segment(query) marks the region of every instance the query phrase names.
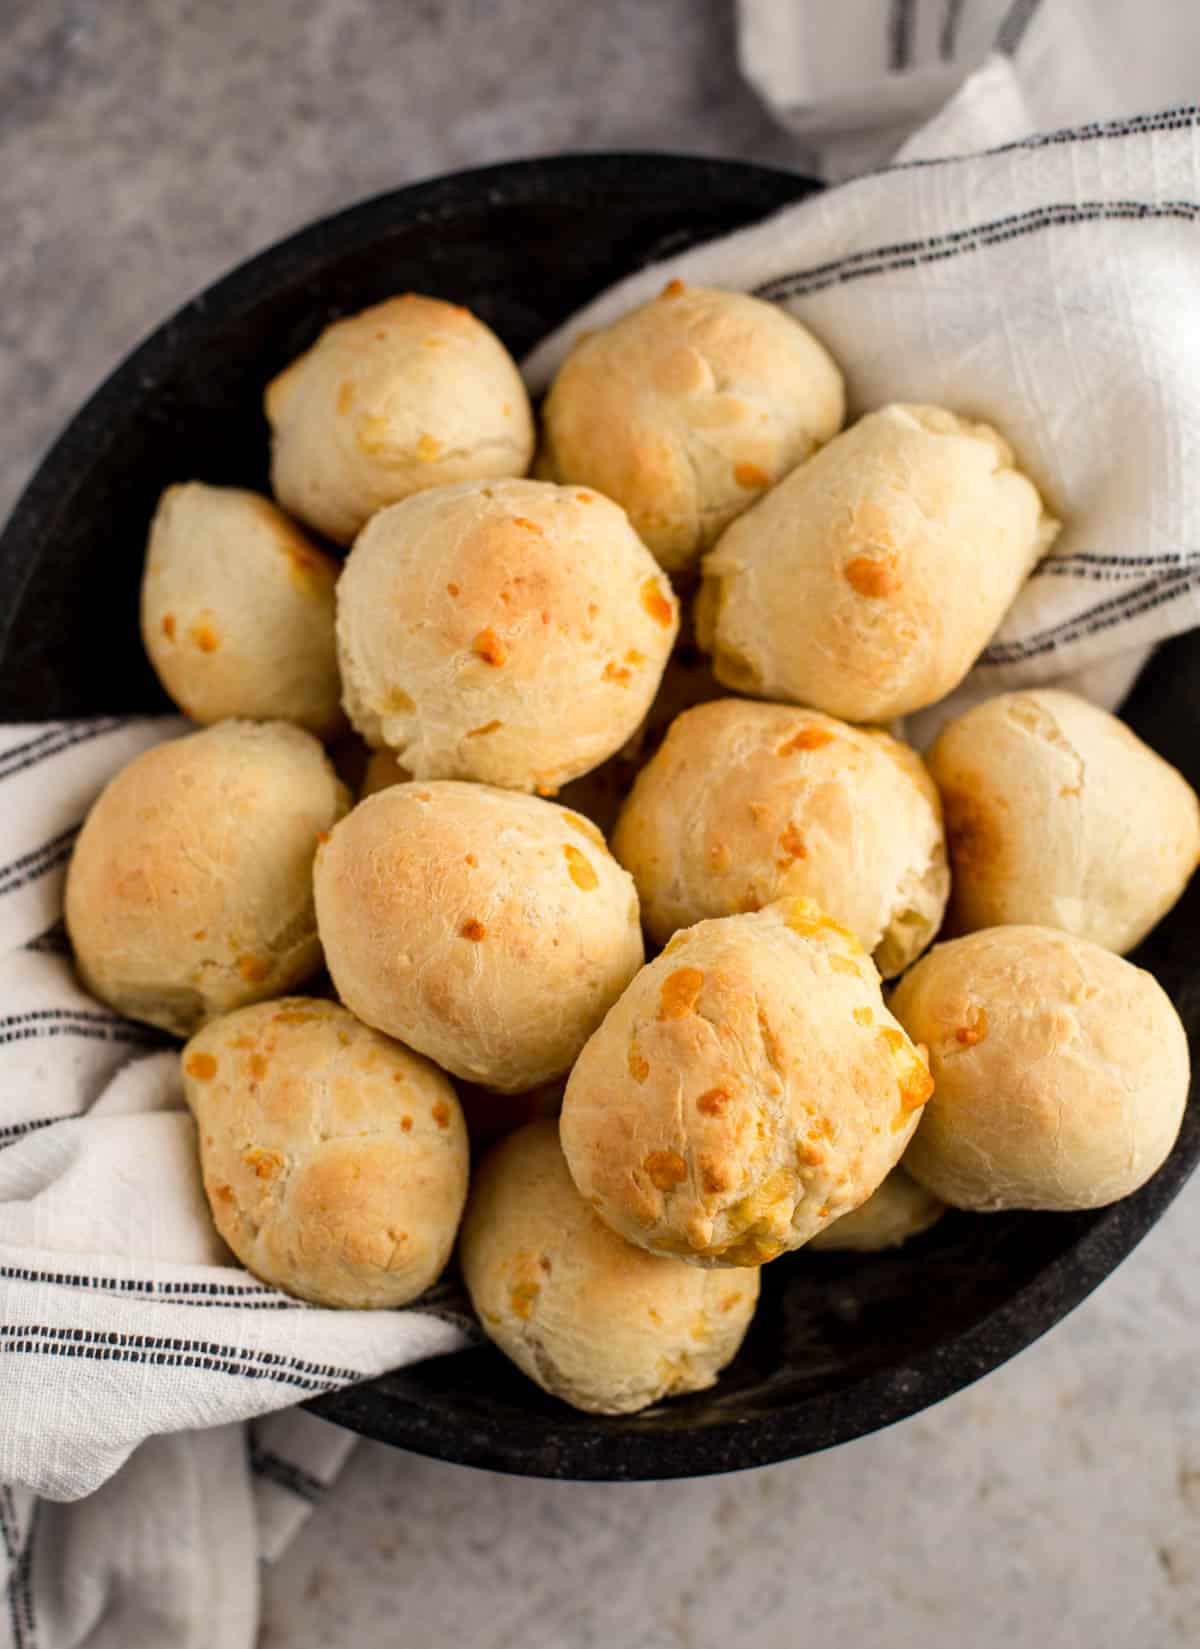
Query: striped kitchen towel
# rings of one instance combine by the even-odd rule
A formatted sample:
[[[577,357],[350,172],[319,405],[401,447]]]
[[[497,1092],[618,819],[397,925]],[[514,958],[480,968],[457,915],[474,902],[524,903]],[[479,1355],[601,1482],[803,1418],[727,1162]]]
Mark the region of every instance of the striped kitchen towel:
[[[737,0],[740,67],[778,119],[794,134],[797,169],[837,182],[893,159],[902,140],[936,115],[964,82],[994,54],[1006,60],[1012,75],[1003,138],[1117,117],[1194,99],[1200,47],[1200,7],[1179,0],[979,0],[839,0],[837,5],[808,4],[803,0]],[[967,113],[976,128],[985,114],[977,87]]]
[[[259,1282],[239,1267],[214,1232],[200,1187],[192,1121],[183,1104],[175,1044],[152,1028],[124,1019],[82,991],[74,976],[60,913],[66,863],[86,809],[109,776],[153,742],[188,731],[180,719],[97,719],[44,726],[0,726],[0,1313],[0,1645],[37,1649],[86,1643],[248,1646],[255,1640],[258,1557],[275,1555],[352,1447],[352,1435],[291,1407],[305,1398],[470,1343],[471,1329],[448,1292],[437,1291],[406,1312],[334,1312],[305,1305]]]
[[[923,745],[945,717],[1005,688],[1055,682],[1112,707],[1124,697],[1152,643],[1200,624],[1200,110],[1192,106],[988,144],[1007,124],[1019,97],[1009,63],[998,57],[972,78],[947,111],[907,147],[896,164],[811,197],[746,230],[641,270],[605,293],[544,342],[525,365],[532,388],[544,388],[576,333],[604,324],[678,277],[694,284],[746,290],[788,308],[828,346],[846,373],[850,417],[892,401],[933,403],[998,426],[1064,526],[1050,555],[1039,564],[964,686],[936,709],[910,719],[909,735]]]

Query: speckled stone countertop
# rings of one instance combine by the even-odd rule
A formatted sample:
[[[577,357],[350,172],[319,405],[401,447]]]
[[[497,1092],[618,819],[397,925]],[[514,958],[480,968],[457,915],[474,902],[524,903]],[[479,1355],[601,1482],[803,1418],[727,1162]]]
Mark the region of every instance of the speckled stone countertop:
[[[919,1648],[1170,1649],[1200,1641],[1200,1189],[1192,1186],[1119,1273],[1052,1335],[980,1384],[910,1422],[825,1455],[714,1481],[606,1486],[504,1479],[361,1444],[338,1485],[267,1578],[262,1644],[281,1649],[337,1645],[555,1649],[600,1645],[634,1649],[774,1649],[815,1640]],[[787,165],[791,148],[738,79],[728,0],[611,0],[599,7],[554,0],[162,0],[5,0],[0,38],[0,405],[0,514],[6,513],[50,439],[95,382],[157,321],[234,262],[312,218],[382,188],[473,163],[553,150],[644,147],[727,154]]]

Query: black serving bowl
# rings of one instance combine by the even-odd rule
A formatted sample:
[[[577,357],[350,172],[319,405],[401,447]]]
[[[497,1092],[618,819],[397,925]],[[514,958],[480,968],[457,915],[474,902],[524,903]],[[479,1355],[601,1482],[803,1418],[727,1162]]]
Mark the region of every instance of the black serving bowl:
[[[8,721],[168,708],[138,642],[137,597],[146,528],[163,485],[186,477],[264,487],[268,476],[262,386],[336,315],[409,288],[463,302],[493,326],[518,356],[595,291],[633,267],[761,217],[816,187],[805,179],[742,164],[651,155],[572,157],[502,165],[400,190],[351,208],[271,248],[186,305],[119,368],[78,415],[43,462],[0,541],[0,715]],[[443,1357],[316,1400],[316,1412],[370,1436],[444,1459],[537,1476],[638,1480],[725,1471],[812,1452],[894,1422],[963,1387],[1033,1341],[1087,1295],[1142,1238],[1184,1183],[1200,1154],[1200,1106],[1192,1104],[1170,1161],[1139,1194],[1106,1210],[1069,1215],[952,1215],[898,1256],[792,1255],[765,1268],[760,1310],[742,1352],[715,1389],[627,1418],[588,1417],[546,1397],[489,1347]],[[1200,785],[1200,632],[1166,645],[1142,676],[1126,714],[1137,731]],[[1195,887],[1138,953],[1174,996],[1195,1044],[1200,1024],[1200,886]]]

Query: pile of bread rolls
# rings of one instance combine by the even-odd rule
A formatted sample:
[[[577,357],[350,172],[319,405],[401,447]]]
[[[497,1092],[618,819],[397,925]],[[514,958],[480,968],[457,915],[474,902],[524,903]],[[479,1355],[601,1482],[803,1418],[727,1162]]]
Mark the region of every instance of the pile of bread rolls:
[[[265,1281],[325,1307],[399,1307],[430,1287],[455,1249],[483,1330],[542,1388],[584,1409],[619,1414],[713,1383],[747,1333],[764,1264],[800,1247],[874,1251],[926,1231],[944,1210],[1095,1208],[1140,1187],[1170,1153],[1188,1093],[1188,1042],[1155,979],[1121,958],[1176,901],[1200,858],[1200,807],[1187,782],[1112,716],[1057,690],[1006,693],[949,722],[924,761],[894,725],[957,687],[1058,529],[1003,435],[959,409],[891,404],[846,427],[842,373],[818,340],[784,311],[745,295],[671,285],[658,298],[573,347],[536,421],[514,362],[486,326],[457,305],[407,294],[337,322],[267,387],[274,499],[195,480],[166,489],[151,526],[140,610],[145,647],[168,694],[203,729],[151,749],[113,779],[86,819],[69,871],[65,914],[82,980],[113,1007],[187,1039],[180,1058],[213,1220],[236,1257]]]

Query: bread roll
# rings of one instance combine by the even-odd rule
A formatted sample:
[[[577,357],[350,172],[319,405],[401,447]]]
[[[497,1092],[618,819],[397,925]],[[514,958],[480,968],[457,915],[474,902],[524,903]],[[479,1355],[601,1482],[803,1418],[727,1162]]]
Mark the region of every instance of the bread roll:
[[[633,882],[611,857],[597,828],[579,815],[537,798],[477,785],[444,781],[395,785],[359,804],[318,852],[315,875],[317,917],[328,967],[342,1000],[365,1022],[407,1043],[462,1078],[511,1094],[562,1075],[643,960],[642,940]]]
[[[141,630],[145,648],[165,690],[191,719],[207,724],[231,717],[290,720],[325,739],[343,726],[334,627],[334,589],[338,568],[268,500],[250,491],[191,482],[164,490],[151,526],[141,593]]]
[[[662,295],[576,343],[556,377],[544,406],[546,460],[556,480],[591,485],[623,505],[640,536],[665,568],[675,573],[691,566],[728,523],[841,428],[844,415],[843,376],[823,345],[783,309],[742,293],[687,287],[673,280]]]
[[[796,1247],[871,1195],[902,1154],[932,1087],[926,1063],[883,1004],[878,974],[853,935],[824,916],[809,900],[792,899],[746,914],[701,923],[676,935],[661,955],[641,971],[584,1049],[568,1080],[561,1121],[563,1147],[575,1184],[615,1231],[651,1251],[720,1267],[758,1264]]]
[[[421,494],[376,516],[357,540],[339,584],[337,630],[346,707],[356,727],[373,746],[388,745],[417,778],[465,778],[549,794],[614,753],[638,727],[655,694],[678,627],[677,604],[668,584],[616,505],[589,491],[530,481],[471,483]]]
[[[988,642],[1020,587],[1057,532],[1034,487],[1016,467],[1012,451],[996,431],[935,407],[892,405],[861,418],[728,529],[705,560],[695,619],[701,645],[713,654],[715,675],[730,687],[759,696],[804,703],[853,722],[885,721],[929,705],[956,687]]]
[[[310,348],[269,384],[264,406],[272,432],[272,486],[283,507],[336,542],[347,545],[376,511],[420,491],[468,479],[516,476],[526,471],[533,453],[534,429],[529,400],[514,362],[496,335],[463,307],[409,292],[330,325]]]
[[[807,1248],[820,1251],[877,1252],[897,1247],[930,1229],[946,1211],[945,1203],[917,1182],[900,1166],[895,1167],[874,1193],[857,1209],[841,1217],[811,1239]]]
[[[1010,926],[990,929],[938,946],[903,978],[892,998],[892,1009],[911,1035],[928,1045],[936,1088],[904,1163],[914,1177],[943,1200],[961,1208],[989,1211],[1014,1208],[1064,1210],[1100,1207],[1129,1194],[1147,1181],[1168,1156],[1178,1132],[1188,1091],[1189,1061],[1186,1034],[1168,997],[1152,976],[1095,945],[1049,928]]]
[[[635,878],[647,932],[659,943],[701,919],[755,910],[786,894],[807,896],[852,930],[886,977],[899,972],[930,942],[940,923],[950,885],[937,793],[917,753],[880,731],[854,728],[817,712],[728,698],[689,709],[673,723],[665,742],[641,773],[623,807],[612,840],[613,853]]]
[[[758,1270],[707,1271],[634,1248],[608,1228],[584,1202],[569,1177],[553,1120],[529,1123],[493,1150],[478,1171],[464,1223],[461,1251],[464,1279],[486,1334],[542,1389],[582,1410],[611,1414],[633,1413],[662,1398],[709,1388],[737,1352],[752,1317],[759,1290]]]
[[[996,925],[1019,923],[1057,927],[1121,953],[1132,949],[1178,899],[1200,859],[1200,803],[1187,781],[1116,718],[1072,693],[1036,689],[1006,694],[985,702],[945,726],[929,754],[930,768],[943,796],[954,871],[952,924],[959,933]]]
[[[204,1186],[218,1231],[241,1262],[263,1280],[318,1305],[359,1309],[402,1307],[435,1282],[449,1258],[467,1193],[468,1155],[466,1127],[453,1087],[431,1063],[365,1026],[338,1004],[311,998],[288,998],[240,1010],[210,1023],[189,1042],[182,1055],[185,1094],[197,1124]]]
[[[314,737],[289,724],[228,721],[143,752],[112,779],[88,814],[70,862],[65,895],[66,922],[82,981],[92,993],[123,1013],[186,1036],[209,1018],[290,990],[321,964],[312,894],[312,864],[320,833],[330,830],[347,808],[347,794]]]

